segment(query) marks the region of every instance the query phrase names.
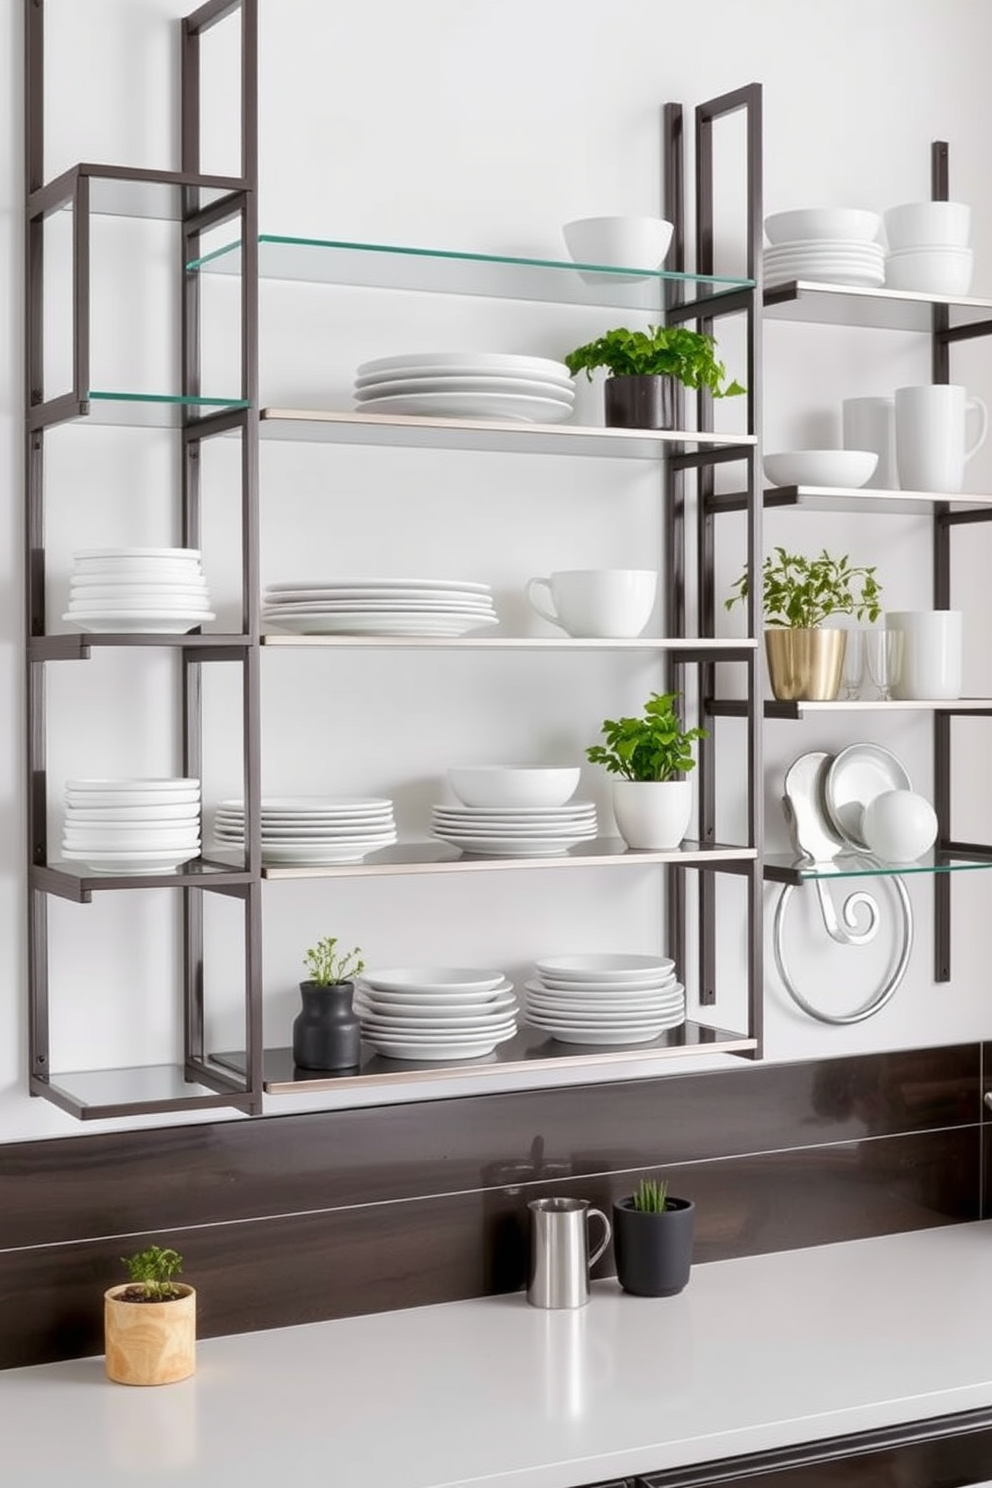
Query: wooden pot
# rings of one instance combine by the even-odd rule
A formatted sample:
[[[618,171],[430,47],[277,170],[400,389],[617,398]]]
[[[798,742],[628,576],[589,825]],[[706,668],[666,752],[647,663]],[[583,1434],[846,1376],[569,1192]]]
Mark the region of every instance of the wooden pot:
[[[105,1357],[106,1374],[112,1381],[133,1385],[157,1385],[175,1382],[191,1377],[195,1373],[196,1295],[193,1287],[179,1283],[173,1283],[180,1296],[171,1300],[159,1302],[122,1301],[122,1296],[132,1284],[126,1283],[109,1289],[104,1293]]]

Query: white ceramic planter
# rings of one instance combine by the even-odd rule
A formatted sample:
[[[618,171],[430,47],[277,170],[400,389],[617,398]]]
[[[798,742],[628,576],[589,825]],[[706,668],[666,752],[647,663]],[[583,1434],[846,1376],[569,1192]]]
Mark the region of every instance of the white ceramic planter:
[[[619,779],[613,782],[613,810],[620,834],[630,848],[641,850],[670,850],[678,847],[686,834],[692,812],[692,786],[690,780],[668,781],[631,781]]]

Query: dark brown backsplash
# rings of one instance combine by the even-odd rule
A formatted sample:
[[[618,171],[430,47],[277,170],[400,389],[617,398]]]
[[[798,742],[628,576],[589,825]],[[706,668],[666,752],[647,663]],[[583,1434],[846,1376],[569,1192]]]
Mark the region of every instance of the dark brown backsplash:
[[[698,1205],[696,1260],[703,1261],[979,1218],[988,1153],[982,1139],[982,1046],[965,1045],[594,1086],[41,1141],[0,1146],[0,1368],[102,1351],[101,1290],[120,1278],[119,1256],[152,1238],[182,1250],[186,1275],[198,1288],[201,1337],[513,1290],[524,1282],[527,1199],[548,1192],[574,1193],[601,1205],[628,1192],[642,1173],[659,1171]],[[597,1274],[613,1273],[609,1251]]]

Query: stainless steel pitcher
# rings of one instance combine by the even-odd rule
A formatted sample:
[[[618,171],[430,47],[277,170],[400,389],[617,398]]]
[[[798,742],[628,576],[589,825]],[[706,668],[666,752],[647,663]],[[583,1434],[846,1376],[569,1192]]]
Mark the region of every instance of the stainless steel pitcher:
[[[607,1216],[584,1200],[554,1196],[530,1201],[530,1259],[527,1298],[532,1305],[550,1309],[581,1307],[589,1301],[589,1271],[605,1250],[611,1238],[611,1225]],[[605,1233],[597,1248],[589,1254],[589,1221],[594,1218],[601,1220]]]

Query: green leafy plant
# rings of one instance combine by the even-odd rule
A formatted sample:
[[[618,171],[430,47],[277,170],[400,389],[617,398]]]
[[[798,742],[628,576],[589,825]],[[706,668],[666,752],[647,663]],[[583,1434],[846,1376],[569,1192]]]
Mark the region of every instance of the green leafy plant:
[[[666,1180],[641,1179],[637,1189],[632,1196],[631,1207],[638,1212],[661,1213],[665,1211],[668,1206],[668,1184]]]
[[[312,982],[318,986],[336,985],[350,980],[364,971],[365,963],[361,956],[360,948],[356,947],[349,952],[340,954],[336,952],[337,938],[328,936],[318,941],[316,945],[305,952],[304,962]]]
[[[680,694],[651,694],[641,718],[605,719],[602,728],[607,744],[588,747],[585,753],[590,762],[604,765],[608,772],[636,781],[667,781],[694,768],[691,746],[695,740],[707,737],[707,731],[698,727],[684,731],[675,706]]]
[[[128,1257],[121,1257],[122,1264],[126,1267],[131,1285],[128,1290],[139,1294],[135,1296],[128,1295],[126,1300],[141,1300],[155,1302],[175,1300],[183,1294],[173,1283],[172,1277],[182,1272],[182,1256],[174,1250],[153,1245]]]
[[[848,556],[834,557],[825,549],[815,558],[789,553],[780,545],[763,562],[763,608],[765,623],[769,627],[792,628],[816,628],[833,614],[845,614],[874,623],[881,613],[880,603],[881,587],[875,576],[875,566],[855,567],[850,564]],[[727,609],[747,598],[749,591],[749,574],[747,567],[731,587],[734,591],[724,604]]]
[[[590,381],[595,368],[606,368],[611,376],[638,375],[669,375],[691,389],[707,388],[714,397],[737,396],[747,391],[735,380],[724,386],[726,368],[716,357],[716,342],[711,336],[679,326],[660,327],[649,326],[647,333],[620,327],[610,330],[597,339],[570,352],[564,359],[572,376],[584,369]]]

